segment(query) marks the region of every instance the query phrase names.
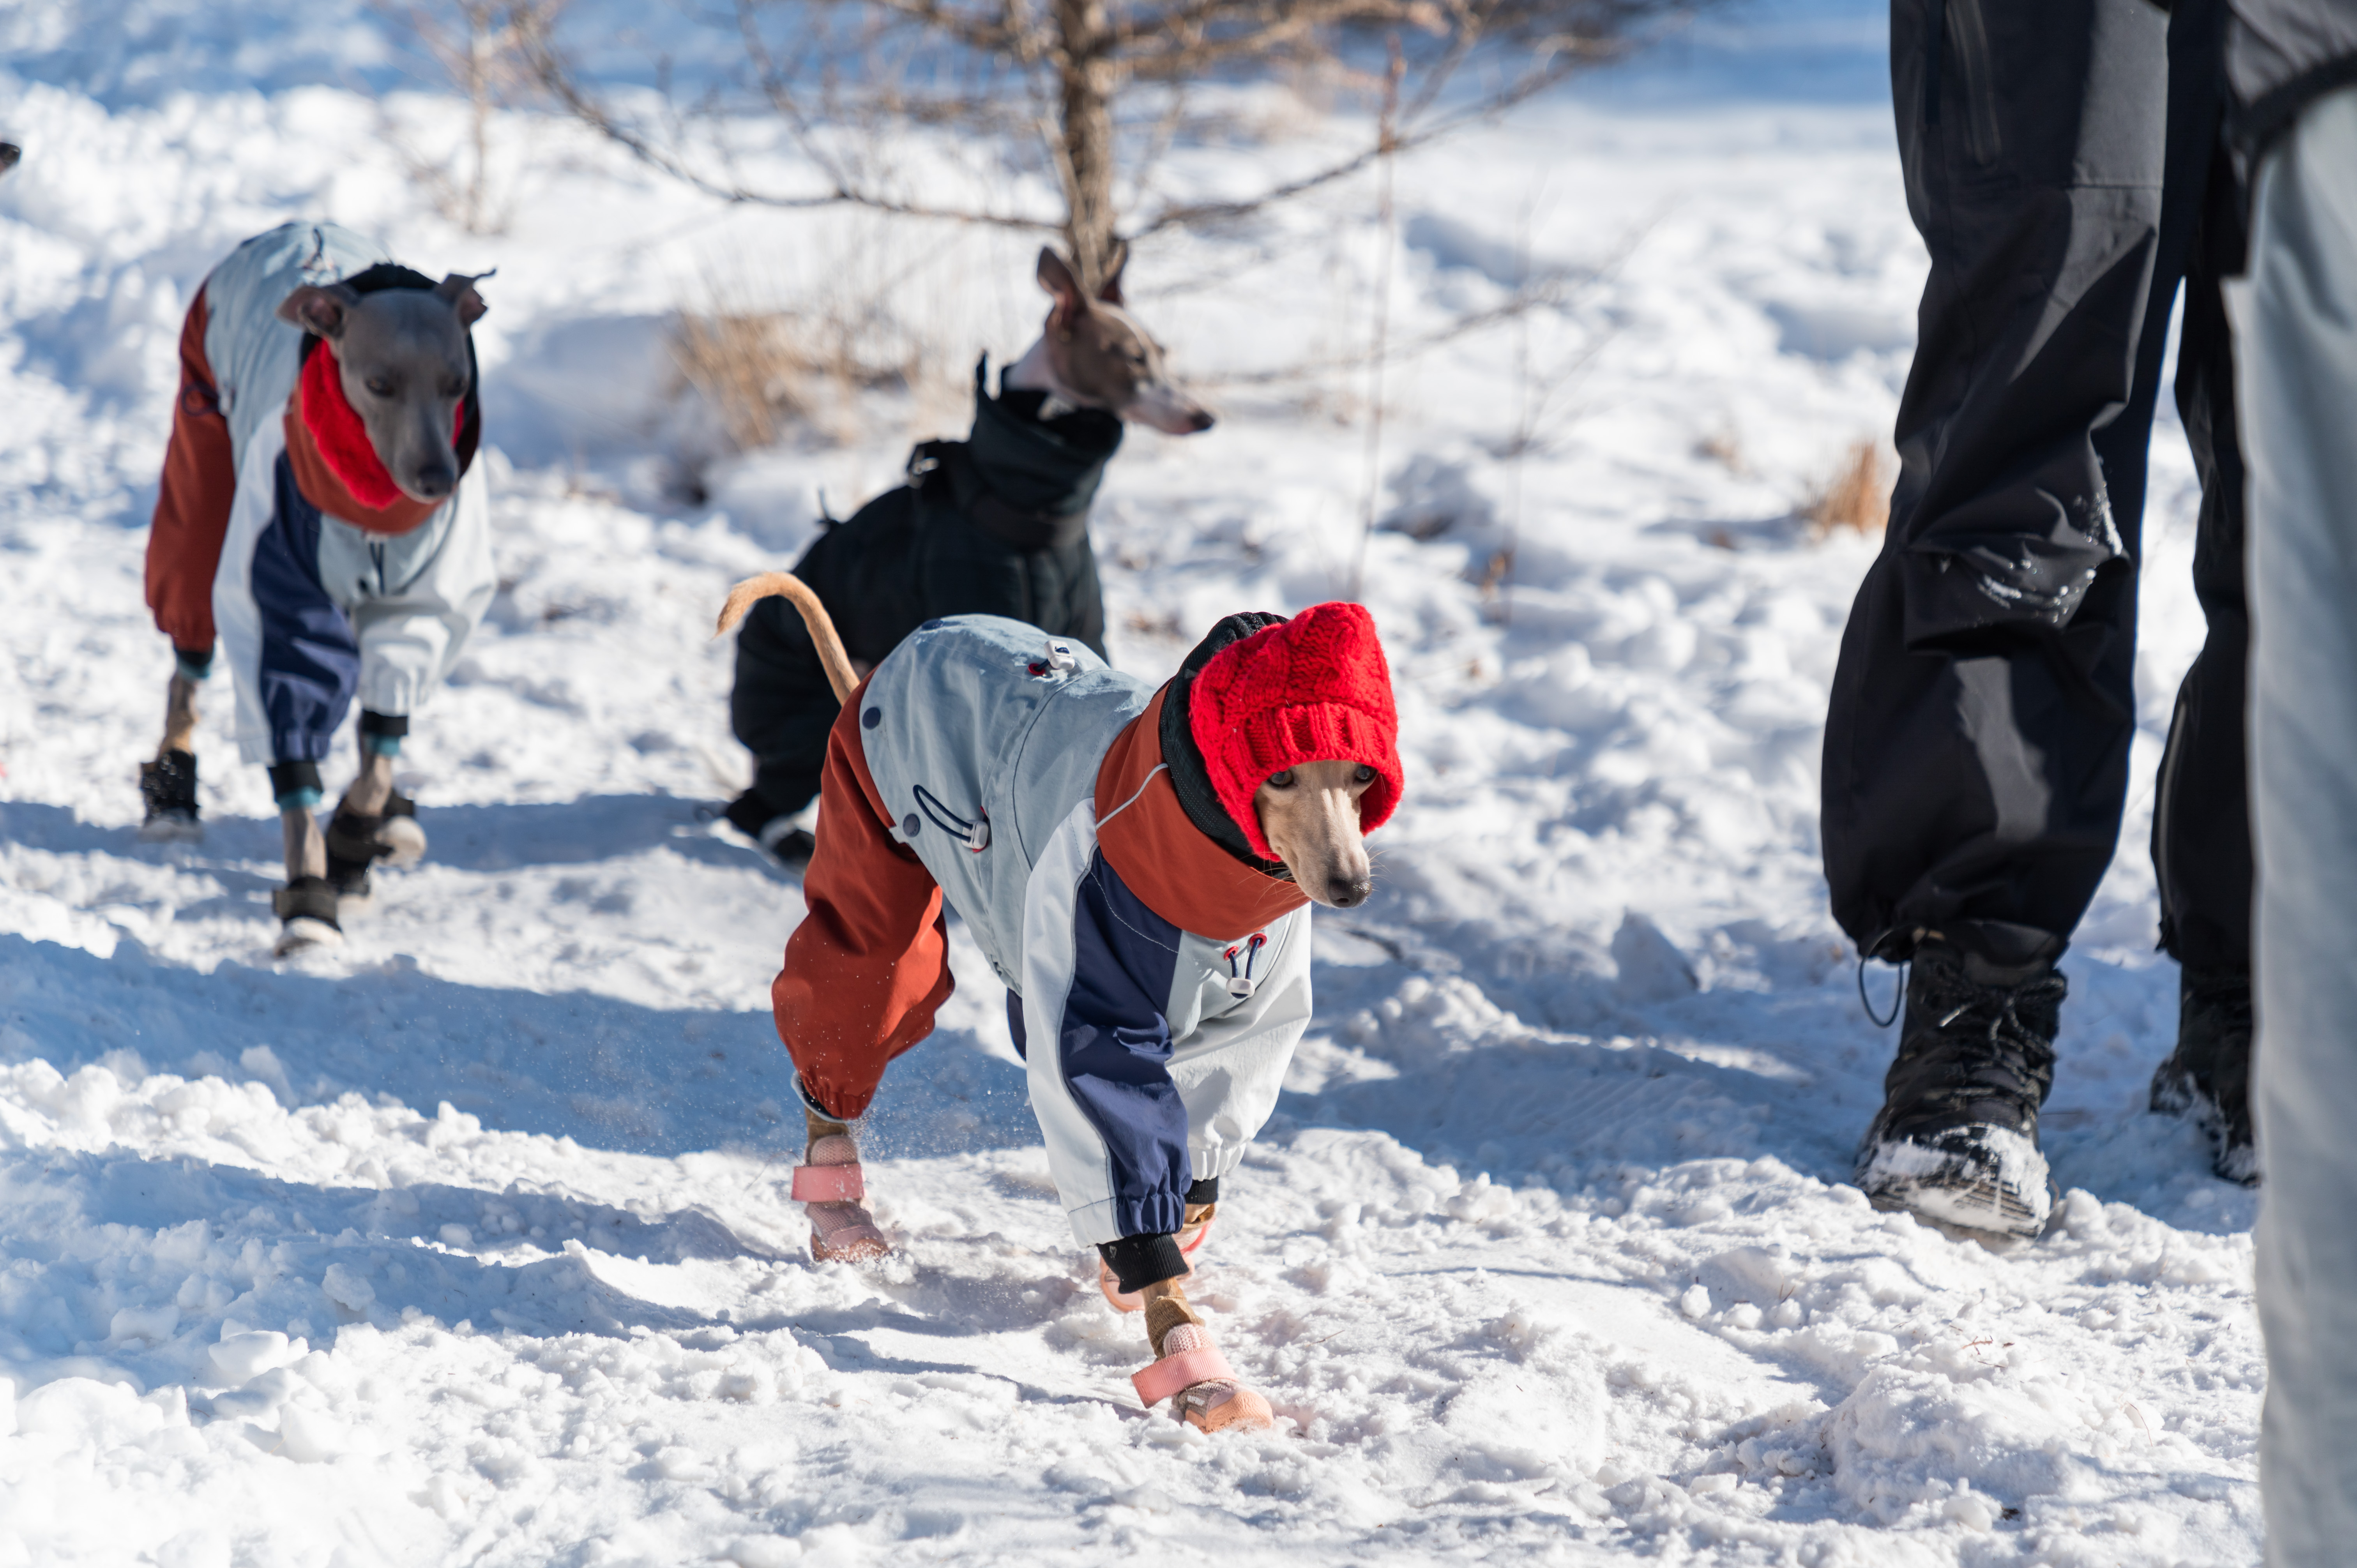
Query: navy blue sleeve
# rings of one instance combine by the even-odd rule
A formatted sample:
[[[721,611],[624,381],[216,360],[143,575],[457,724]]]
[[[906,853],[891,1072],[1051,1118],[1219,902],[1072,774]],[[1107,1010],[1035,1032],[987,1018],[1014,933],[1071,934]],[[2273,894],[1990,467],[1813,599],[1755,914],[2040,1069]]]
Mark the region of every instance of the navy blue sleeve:
[[[282,453],[274,467],[275,501],[274,523],[257,540],[251,565],[252,594],[263,626],[258,692],[270,727],[274,762],[324,761],[359,684],[361,656],[351,625],[319,580],[317,566],[321,523],[319,510],[302,496],[288,458]]]
[[[1114,1210],[1123,1236],[1174,1233],[1180,1228],[1189,1175],[1187,1111],[1168,1069],[1173,1042],[1166,1013],[1178,956],[1181,932],[1144,906],[1098,853],[1077,890],[1074,913],[1074,976],[1060,1015],[1057,1046],[1061,1077],[1107,1149]]]

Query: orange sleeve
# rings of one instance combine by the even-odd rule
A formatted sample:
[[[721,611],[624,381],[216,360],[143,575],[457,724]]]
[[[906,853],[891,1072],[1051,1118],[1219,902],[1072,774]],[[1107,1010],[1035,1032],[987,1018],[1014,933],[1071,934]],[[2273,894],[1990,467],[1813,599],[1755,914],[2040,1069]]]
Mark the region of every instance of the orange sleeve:
[[[935,1013],[952,993],[942,890],[911,849],[889,837],[889,817],[868,772],[856,727],[865,682],[845,704],[831,732],[823,776],[817,847],[803,878],[808,915],[791,935],[771,992],[776,1026],[813,1098],[836,1118],[850,1121],[867,1108],[888,1063],[931,1034]]]
[[[186,317],[180,341],[180,381],[145,560],[145,596],[158,626],[178,649],[210,650],[215,639],[210,595],[234,498],[236,476],[231,436],[203,346],[210,311],[201,287]]]

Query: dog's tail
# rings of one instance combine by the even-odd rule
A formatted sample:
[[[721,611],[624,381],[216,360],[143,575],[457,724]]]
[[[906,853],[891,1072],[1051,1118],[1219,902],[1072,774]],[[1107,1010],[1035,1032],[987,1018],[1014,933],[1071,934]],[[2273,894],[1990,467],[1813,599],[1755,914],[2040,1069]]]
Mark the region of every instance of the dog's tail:
[[[714,636],[717,638],[737,627],[756,602],[773,596],[786,596],[801,616],[816,648],[829,682],[838,702],[845,702],[858,683],[852,663],[829,615],[815,593],[802,581],[788,572],[769,572],[740,582],[732,588],[719,614]]]

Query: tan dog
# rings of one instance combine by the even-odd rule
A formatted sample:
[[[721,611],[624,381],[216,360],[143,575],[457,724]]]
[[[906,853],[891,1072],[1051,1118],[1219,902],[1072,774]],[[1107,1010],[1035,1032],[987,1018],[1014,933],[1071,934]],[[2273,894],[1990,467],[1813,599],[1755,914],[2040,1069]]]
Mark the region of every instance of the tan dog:
[[[889,1253],[889,1241],[865,1207],[865,1180],[851,1125],[870,1102],[887,1063],[928,1032],[949,987],[945,954],[933,928],[946,896],[1004,978],[1056,1187],[1077,1236],[1099,1250],[1100,1286],[1116,1310],[1141,1313],[1156,1361],[1134,1379],[1142,1401],[1173,1400],[1181,1417],[1205,1432],[1267,1425],[1268,1402],[1244,1386],[1189,1302],[1182,1283],[1228,1174],[1275,1102],[1294,1042],[1311,1017],[1308,902],[1353,908],[1368,898],[1372,867],[1363,841],[1395,806],[1400,791],[1390,674],[1371,617],[1358,605],[1322,605],[1283,625],[1260,615],[1223,618],[1163,689],[1108,669],[1068,643],[1004,617],[944,618],[921,627],[862,684],[819,595],[791,573],[768,573],[737,585],[721,609],[716,637],[770,596],[786,597],[802,618],[842,714],[828,740],[823,826],[804,889],[810,908],[771,991],[780,1038],[794,1058],[810,1140],[792,1192],[810,1217],[818,1262],[864,1262]],[[1154,1046],[1108,1071],[1092,1041],[1154,1038],[1188,1076],[1165,1078],[1174,1094],[1126,1094],[1162,1064]],[[1110,1139],[1077,1097],[1127,1121],[1124,1143]],[[1189,1127],[1222,1128],[1198,1154]]]

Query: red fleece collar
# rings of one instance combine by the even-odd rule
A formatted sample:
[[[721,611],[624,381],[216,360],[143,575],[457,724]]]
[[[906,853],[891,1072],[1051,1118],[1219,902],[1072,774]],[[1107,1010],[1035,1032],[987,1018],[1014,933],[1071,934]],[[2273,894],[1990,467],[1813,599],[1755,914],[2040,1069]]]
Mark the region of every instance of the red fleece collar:
[[[304,363],[301,377],[302,419],[328,468],[360,504],[381,510],[409,498],[400,489],[376,452],[360,415],[350,405],[342,389],[339,364],[330,343],[323,338]],[[464,427],[465,405],[462,400],[454,416],[453,442]]]

